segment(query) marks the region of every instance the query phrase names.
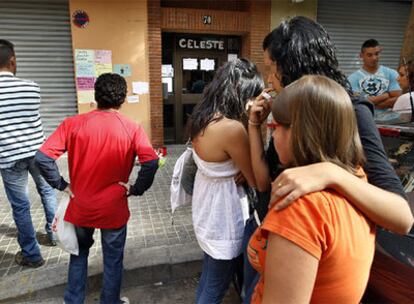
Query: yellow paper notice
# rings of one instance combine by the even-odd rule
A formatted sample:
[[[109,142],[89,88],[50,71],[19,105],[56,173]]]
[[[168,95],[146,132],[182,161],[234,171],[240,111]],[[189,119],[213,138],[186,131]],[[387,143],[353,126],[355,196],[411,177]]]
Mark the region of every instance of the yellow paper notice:
[[[84,91],[77,91],[78,95],[78,103],[88,103],[93,102],[95,101],[94,96],[94,90],[86,90]]]
[[[104,73],[112,73],[112,64],[104,63],[97,63],[99,64],[95,64],[95,76],[97,77]]]

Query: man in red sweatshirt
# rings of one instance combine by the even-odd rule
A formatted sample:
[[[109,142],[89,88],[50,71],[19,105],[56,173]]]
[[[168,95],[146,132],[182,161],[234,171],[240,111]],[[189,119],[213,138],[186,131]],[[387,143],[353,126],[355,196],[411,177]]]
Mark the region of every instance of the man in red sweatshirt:
[[[95,228],[99,228],[101,232],[104,265],[101,303],[123,303],[120,297],[120,293],[123,269],[123,256],[126,237],[126,226],[130,215],[128,207],[127,195],[142,195],[151,185],[158,167],[158,158],[147,137],[142,126],[135,123],[119,113],[119,108],[125,100],[127,89],[125,79],[116,74],[106,73],[97,78],[95,85],[95,99],[99,108],[90,112],[65,119],[57,129],[40,148],[36,155],[36,161],[44,177],[52,187],[68,193],[71,197],[64,219],[74,224],[79,244],[79,256],[71,255],[68,274],[68,283],[64,297],[65,303],[84,303],[87,277],[87,265],[89,250],[93,243],[93,235]],[[70,184],[60,175],[55,160],[67,151],[68,156]],[[137,155],[141,166],[136,182],[132,186],[127,183]]]

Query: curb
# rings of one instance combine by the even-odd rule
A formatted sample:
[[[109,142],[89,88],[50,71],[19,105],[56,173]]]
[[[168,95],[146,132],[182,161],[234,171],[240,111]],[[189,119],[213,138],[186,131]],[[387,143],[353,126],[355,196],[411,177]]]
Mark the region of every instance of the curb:
[[[46,267],[23,272],[2,279],[0,283],[0,303],[16,302],[16,298],[35,298],[37,293],[43,290],[65,284],[67,280],[68,263],[65,263],[48,268]],[[124,258],[125,277],[130,277],[133,272],[138,269],[143,268],[162,265],[173,265],[202,260],[203,254],[197,242],[196,240],[190,243],[162,246],[158,246],[146,248],[126,248]],[[102,255],[100,251],[98,255],[98,259],[94,259],[95,263],[89,263],[88,270],[88,279],[95,277],[102,273],[103,266],[102,263]],[[160,279],[155,276],[154,279]]]

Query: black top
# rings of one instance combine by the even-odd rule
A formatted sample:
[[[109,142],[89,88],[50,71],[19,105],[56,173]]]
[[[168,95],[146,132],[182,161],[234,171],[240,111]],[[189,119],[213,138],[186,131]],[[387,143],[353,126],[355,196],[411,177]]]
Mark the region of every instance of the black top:
[[[366,163],[364,167],[369,183],[388,191],[398,194],[403,197],[406,198],[401,182],[392,166],[388,161],[380,135],[373,118],[374,106],[370,102],[365,99],[355,97],[351,97],[355,111],[357,120],[358,128],[366,159]],[[269,172],[272,180],[274,180],[281,171],[280,168],[280,164],[273,142],[273,138],[271,138],[268,149],[266,152],[266,157],[269,167]],[[271,197],[265,195],[262,197]]]
[[[359,133],[366,157],[366,164],[364,165],[364,169],[370,183],[380,188],[400,195],[405,198],[407,198],[400,180],[389,161],[384,149],[384,147],[378,130],[373,118],[374,107],[371,103],[364,99],[352,98],[353,103],[356,115]]]

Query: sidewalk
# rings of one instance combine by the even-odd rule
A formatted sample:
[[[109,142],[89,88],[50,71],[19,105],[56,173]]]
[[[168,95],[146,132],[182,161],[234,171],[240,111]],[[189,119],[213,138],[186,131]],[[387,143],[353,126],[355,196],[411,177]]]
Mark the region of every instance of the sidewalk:
[[[166,165],[158,171],[153,186],[141,197],[130,197],[129,202],[131,216],[129,221],[124,263],[126,270],[161,264],[171,264],[202,259],[202,254],[195,239],[191,217],[191,207],[181,208],[175,212],[173,226],[171,220],[170,197],[170,183],[175,161],[184,150],[185,146],[179,145],[167,146],[168,153]],[[2,182],[0,185],[0,301],[35,292],[42,289],[65,283],[69,258],[69,254],[56,247],[40,246],[43,257],[46,261],[45,265],[37,269],[33,269],[19,266],[14,261],[14,254],[20,250],[16,239],[17,234],[10,205],[5,195]],[[31,213],[40,244],[45,233],[44,229],[45,221],[43,209],[32,180],[29,184],[30,197],[32,201]],[[100,245],[99,231],[95,231],[95,245],[90,249],[89,266],[89,276],[97,274],[102,272],[102,259]],[[67,159],[63,156],[58,164],[63,176],[67,177]],[[137,172],[136,166],[131,177],[135,180]],[[58,192],[58,202],[63,194]]]

